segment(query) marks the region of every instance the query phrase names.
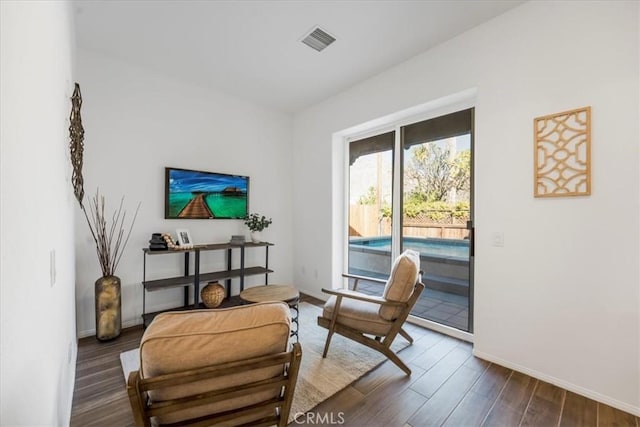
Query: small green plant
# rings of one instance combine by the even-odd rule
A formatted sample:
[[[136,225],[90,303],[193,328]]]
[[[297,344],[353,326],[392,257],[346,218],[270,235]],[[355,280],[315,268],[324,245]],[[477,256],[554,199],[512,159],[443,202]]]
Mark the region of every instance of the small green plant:
[[[377,191],[372,185],[368,190],[366,194],[361,196],[358,200],[358,204],[363,205],[372,205],[376,204],[377,200]]]
[[[268,227],[272,223],[272,219],[256,213],[251,213],[244,218],[244,224],[252,231],[261,231]]]

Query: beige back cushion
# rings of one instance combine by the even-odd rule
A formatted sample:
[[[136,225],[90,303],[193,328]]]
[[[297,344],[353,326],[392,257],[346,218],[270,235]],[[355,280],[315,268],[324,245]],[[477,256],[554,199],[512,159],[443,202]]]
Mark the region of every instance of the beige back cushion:
[[[157,316],[147,328],[141,340],[140,351],[141,364],[140,375],[146,378],[223,363],[287,351],[291,319],[290,310],[287,304],[279,302],[269,302],[216,310],[199,310],[164,313]],[[151,400],[155,402],[246,383],[275,376],[281,374],[283,367],[276,366],[249,373],[240,373],[222,378],[217,378],[154,391],[150,393]],[[254,403],[274,396],[256,395],[196,408],[182,415],[187,416],[199,416],[207,413],[223,411]],[[175,422],[185,418],[178,415],[159,419],[162,423]]]
[[[395,301],[406,302],[411,295],[418,278],[420,269],[420,256],[419,252],[412,250],[405,250],[395,261],[392,268],[391,274],[385,286],[383,297],[388,300]],[[382,304],[378,314],[385,320],[394,320],[401,314],[401,308]]]

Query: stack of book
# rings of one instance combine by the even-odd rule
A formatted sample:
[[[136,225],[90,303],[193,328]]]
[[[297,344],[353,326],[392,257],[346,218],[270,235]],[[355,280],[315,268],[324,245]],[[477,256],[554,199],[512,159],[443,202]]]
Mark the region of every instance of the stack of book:
[[[239,245],[243,245],[245,242],[245,236],[243,235],[232,235],[232,237],[230,243],[232,244]]]
[[[163,233],[152,233],[152,237],[149,241],[149,249],[153,251],[154,250],[167,250],[168,248],[167,242],[163,239],[162,234]]]

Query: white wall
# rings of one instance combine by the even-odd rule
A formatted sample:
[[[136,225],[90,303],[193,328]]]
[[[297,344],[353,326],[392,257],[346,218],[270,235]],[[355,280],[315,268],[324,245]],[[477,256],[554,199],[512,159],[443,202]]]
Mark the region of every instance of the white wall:
[[[74,290],[74,198],[70,181],[71,169],[68,152],[70,99],[73,89],[73,30],[71,9],[67,2],[27,2],[1,1],[0,6],[1,51],[0,90],[1,104],[0,137],[1,193],[0,238],[1,250],[0,323],[1,327],[0,378],[1,393],[0,425],[69,425],[75,370],[76,343]],[[50,251],[55,251],[55,284],[50,285]]]
[[[234,234],[249,234],[241,220],[164,220],[164,168],[168,166],[250,176],[250,210],[273,217],[273,224],[263,232],[263,239],[276,243],[269,251],[269,265],[276,272],[268,277],[271,282],[290,283],[292,278],[291,139],[291,116],[263,108],[246,101],[168,78],[159,73],[93,52],[80,49],[78,53],[78,80],[82,87],[85,136],[85,192],[92,198],[98,186],[113,210],[124,194],[128,214],[132,215],[139,200],[142,204],[132,235],[116,274],[122,281],[123,327],[141,323],[142,301],[143,249],[154,232],[169,232],[174,235],[177,228],[188,228],[196,243],[225,242]],[[77,282],[77,317],[79,336],[95,334],[94,282],[101,275],[93,243],[84,216],[78,215],[76,220]],[[153,256],[148,267],[148,279],[182,275],[183,258],[177,255]],[[182,289],[147,293],[147,312],[182,305]],[[201,270],[224,268],[224,251],[203,253]],[[264,263],[264,249],[247,250],[248,264]],[[248,286],[264,283],[264,275],[247,278]],[[238,293],[238,279],[233,281],[234,293]]]
[[[639,328],[640,241],[639,221],[640,184],[639,171],[639,75],[638,2],[530,2],[294,116],[294,281],[306,292],[316,294],[339,279],[339,263],[332,262],[333,234],[340,234],[342,225],[342,199],[331,192],[342,185],[331,180],[339,165],[331,162],[341,157],[331,150],[333,133],[408,108],[469,89],[476,90],[476,127],[475,216],[477,231],[475,285],[475,354],[522,371],[631,412],[640,414]],[[533,162],[532,122],[534,117],[589,105],[593,106],[592,192],[590,197],[535,199],[532,194]],[[490,236],[493,231],[504,232],[504,248],[492,247]]]

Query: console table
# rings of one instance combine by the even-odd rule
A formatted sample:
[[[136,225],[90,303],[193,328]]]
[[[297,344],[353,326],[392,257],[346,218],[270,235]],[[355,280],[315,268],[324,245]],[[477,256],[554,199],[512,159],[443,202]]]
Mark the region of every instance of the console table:
[[[228,242],[197,245],[188,249],[151,250],[143,247],[143,311],[142,315],[144,328],[159,312],[146,313],[146,293],[179,287],[184,287],[184,305],[165,311],[204,308],[200,303],[200,282],[225,281],[226,287],[226,298],[229,298],[231,291],[231,278],[240,278],[240,293],[244,290],[245,276],[265,274],[265,286],[268,282],[268,274],[274,272],[268,268],[269,247],[274,243],[264,242],[257,243],[249,242],[242,244],[232,244]],[[150,280],[147,280],[147,256],[176,255],[184,256],[184,274],[180,276]],[[226,270],[209,272],[200,272],[201,254],[210,251],[226,251]],[[263,266],[245,266],[245,250],[254,248],[265,248],[265,261]],[[233,252],[239,252],[240,260],[240,268],[232,269]],[[189,289],[193,285],[193,304],[189,303]],[[190,274],[191,254],[193,254],[193,274]]]

